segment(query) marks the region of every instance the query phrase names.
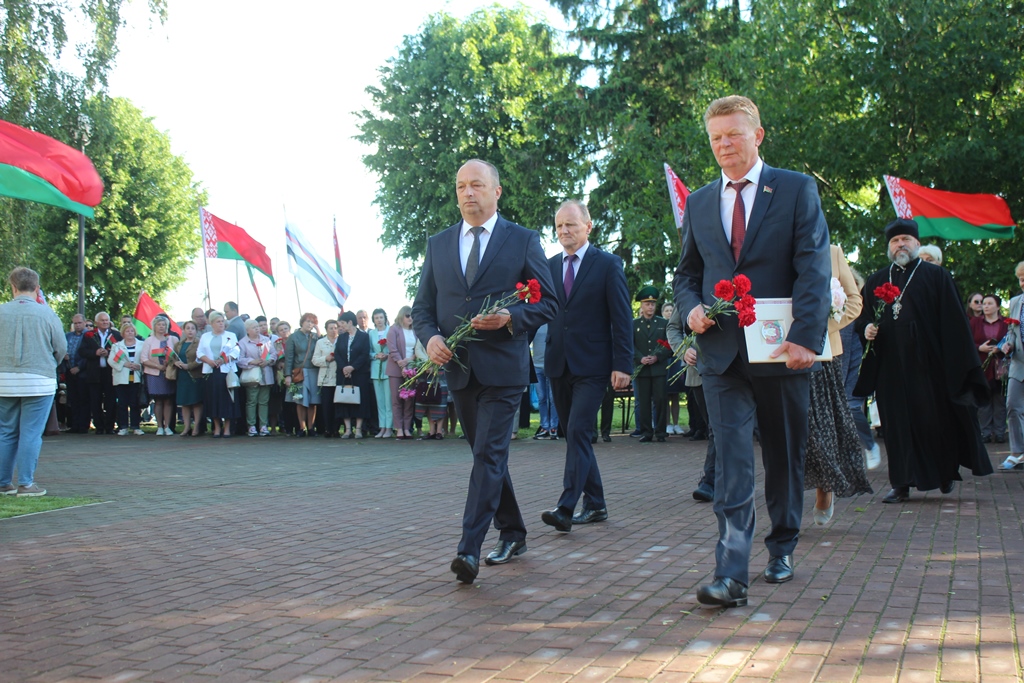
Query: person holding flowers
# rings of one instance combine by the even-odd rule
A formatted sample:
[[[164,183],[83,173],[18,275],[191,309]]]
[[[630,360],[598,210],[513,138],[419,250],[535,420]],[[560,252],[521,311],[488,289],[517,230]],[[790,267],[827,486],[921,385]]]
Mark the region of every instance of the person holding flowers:
[[[339,333],[339,321],[331,319],[325,323],[325,336],[320,338],[314,347],[312,359],[313,365],[319,368],[317,376],[317,383],[320,393],[320,408],[324,438],[340,438],[339,430],[339,420],[336,416],[338,412],[334,403],[334,396],[337,384],[337,364],[335,358],[335,347]]]
[[[198,343],[198,326],[192,319],[182,324],[183,338],[175,345],[173,362],[178,370],[176,385],[176,402],[181,409],[183,424],[182,437],[198,436],[202,417],[204,388],[202,370],[203,364],[197,359]]]
[[[765,136],[756,104],[744,96],[727,96],[711,102],[703,118],[711,149],[722,171],[721,177],[688,195],[684,212],[682,253],[673,283],[674,299],[696,340],[697,366],[701,374],[716,450],[714,508],[719,527],[714,578],[696,591],[700,604],[725,607],[746,606],[755,519],[754,422],[758,423],[765,476],[765,496],[771,527],[765,541],[770,558],[762,576],[768,584],[791,581],[803,510],[803,471],[808,429],[809,374],[826,341],[830,273],[827,229],[814,179],[800,173],[770,167],[761,160],[758,149]],[[755,322],[756,312],[743,297],[791,298],[793,323],[767,363],[749,362],[742,325]],[[723,290],[732,288],[737,315],[707,315],[715,299],[725,299]]]
[[[120,333],[112,329],[110,316],[106,311],[100,311],[94,315],[95,325],[93,329],[87,329],[80,344],[79,354],[85,361],[85,377],[89,388],[92,422],[97,435],[114,433],[116,407],[116,399],[112,379],[112,372],[108,360],[112,345],[121,339]]]
[[[1024,471],[1024,345],[1021,338],[1020,323],[1024,301],[1024,294],[1019,294],[1010,300],[1009,307],[1010,316],[1006,340],[1002,347],[1003,353],[1009,356],[1010,362],[1007,377],[1006,406],[1007,410],[1010,453],[999,468],[1001,472]],[[1020,288],[1024,293],[1024,260],[1016,265],[1014,273],[1018,280]]]
[[[993,469],[981,437],[975,409],[989,401],[988,385],[955,284],[946,269],[923,261],[918,257],[919,236],[917,221],[898,218],[885,228],[890,264],[868,277],[863,290],[864,308],[855,324],[857,332],[871,344],[865,356],[854,394],[861,397],[875,393],[884,433],[891,489],[882,502],[896,504],[909,500],[911,487],[925,492],[936,489],[949,495],[960,478],[959,467],[969,468],[976,477],[991,474]]]
[[[246,389],[245,394],[246,406],[245,415],[249,437],[264,437],[270,434],[268,426],[270,388],[274,381],[274,366],[277,359],[272,340],[260,332],[260,323],[253,319],[244,321],[245,336],[239,340],[239,353],[238,364],[241,373],[240,382]],[[257,417],[259,422],[259,427],[257,432]]]
[[[175,346],[179,340],[177,336],[169,333],[169,321],[164,315],[158,315],[149,323],[152,333],[142,344],[140,357],[148,393],[154,402],[154,415],[158,425],[156,435],[174,435],[176,392],[175,382],[167,379],[165,372],[167,366],[173,362]]]
[[[410,365],[413,361],[416,342],[416,337],[412,327],[412,308],[404,305],[398,312],[395,322],[389,329],[386,336],[388,355],[385,371],[388,376],[395,436],[399,440],[413,439],[412,424],[415,406],[415,389],[403,389],[402,385],[415,373]]]
[[[198,359],[203,362],[203,374],[206,379],[204,414],[210,418],[213,432],[212,438],[231,437],[231,422],[239,416],[241,412],[234,393],[228,386],[228,375],[237,373],[237,360],[240,354],[237,337],[226,329],[227,320],[222,312],[212,311],[208,316],[211,331],[203,334],[198,345],[197,354]]]
[[[430,238],[413,308],[413,322],[417,338],[424,344],[430,361],[424,367],[444,366],[450,392],[474,458],[457,554],[450,567],[459,582],[471,584],[478,575],[481,548],[491,523],[499,530],[499,541],[487,561],[501,563],[526,550],[526,529],[514,492],[507,465],[514,417],[530,378],[529,334],[553,318],[557,309],[547,262],[537,232],[507,221],[496,212],[502,190],[497,169],[486,161],[471,159],[458,170],[454,189],[463,220]]]
[[[392,434],[392,403],[389,378],[386,372],[389,353],[387,337],[388,331],[388,320],[386,312],[380,308],[376,308],[372,314],[373,328],[369,329],[371,361],[370,371],[374,394],[376,399],[378,424],[379,429],[374,438],[390,438]]]
[[[143,368],[140,361],[142,343],[138,341],[135,328],[133,323],[124,323],[121,327],[122,340],[114,343],[110,350],[109,360],[112,371],[112,382],[115,390],[117,402],[117,416],[118,436],[128,436],[133,430],[136,435],[145,434],[141,428],[141,417],[142,405],[140,391],[143,380]]]

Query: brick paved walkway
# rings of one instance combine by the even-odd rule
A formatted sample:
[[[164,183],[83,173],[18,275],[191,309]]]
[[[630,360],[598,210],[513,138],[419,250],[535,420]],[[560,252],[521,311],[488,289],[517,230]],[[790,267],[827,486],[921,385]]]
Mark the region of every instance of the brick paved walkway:
[[[716,527],[711,508],[690,499],[704,447],[676,437],[663,446],[622,438],[597,446],[611,511],[611,521],[560,534],[539,523],[539,513],[556,502],[561,482],[562,442],[514,442],[511,469],[530,532],[527,553],[503,567],[483,567],[477,584],[461,587],[447,569],[457,542],[471,455],[463,441],[420,443],[239,438],[217,442],[155,437],[64,436],[46,440],[38,480],[55,495],[96,495],[110,503],[0,522],[0,681],[316,681],[325,680],[480,681],[728,681],[1021,681],[1023,628],[1014,615],[1024,579],[1024,541],[1020,513],[1024,477],[1001,474],[965,481],[951,496],[917,494],[904,506],[884,506],[885,469],[870,473],[877,494],[836,501],[836,521],[821,529],[811,523],[809,493],[794,582],[778,586],[753,581],[748,608],[720,611],[697,607],[693,591],[713,573]],[[761,524],[752,566],[756,572],[767,560]]]

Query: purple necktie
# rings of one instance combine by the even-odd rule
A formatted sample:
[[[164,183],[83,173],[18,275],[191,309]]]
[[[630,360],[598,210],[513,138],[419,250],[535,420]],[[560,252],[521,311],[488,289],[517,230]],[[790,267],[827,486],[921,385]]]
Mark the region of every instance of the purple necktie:
[[[741,193],[745,186],[751,183],[749,180],[740,180],[742,181],[729,182],[728,186],[736,191],[736,197],[733,210],[731,234],[731,246],[734,260],[738,262],[739,256],[745,237],[745,226],[746,222],[745,209]]]
[[[575,261],[578,257],[574,254],[573,254],[566,257],[567,266],[563,282],[565,297],[568,299],[574,284],[575,275],[573,265]]]

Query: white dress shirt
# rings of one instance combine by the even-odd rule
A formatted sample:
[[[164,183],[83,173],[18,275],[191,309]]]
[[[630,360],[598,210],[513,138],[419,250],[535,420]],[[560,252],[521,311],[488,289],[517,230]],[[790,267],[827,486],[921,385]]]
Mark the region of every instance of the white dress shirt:
[[[465,273],[470,252],[472,248],[474,238],[470,230],[474,227],[479,227],[465,221],[463,221],[460,244],[460,257],[463,273]],[[491,234],[497,221],[498,214],[496,213],[480,226],[484,228],[479,235],[479,256],[482,261]]]
[[[728,182],[735,182],[722,172],[722,187],[720,195],[720,204],[721,218],[727,242],[731,244],[732,219],[736,197],[736,191],[728,186]],[[756,195],[760,177],[763,167],[763,162],[759,157],[754,166],[742,177],[751,182],[742,191],[745,214],[744,224],[749,225],[749,220]]]

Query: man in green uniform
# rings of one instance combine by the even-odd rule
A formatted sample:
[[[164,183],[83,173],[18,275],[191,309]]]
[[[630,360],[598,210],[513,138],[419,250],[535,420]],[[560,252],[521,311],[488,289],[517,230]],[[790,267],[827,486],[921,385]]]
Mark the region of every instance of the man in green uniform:
[[[634,339],[634,362],[637,369],[634,382],[638,404],[638,428],[642,433],[640,443],[648,443],[654,440],[661,442],[666,441],[667,397],[666,376],[670,349],[658,342],[667,343],[667,319],[654,315],[659,292],[654,286],[644,286],[635,297],[641,304],[640,317],[633,321]],[[657,425],[652,430],[652,402],[657,416]]]

